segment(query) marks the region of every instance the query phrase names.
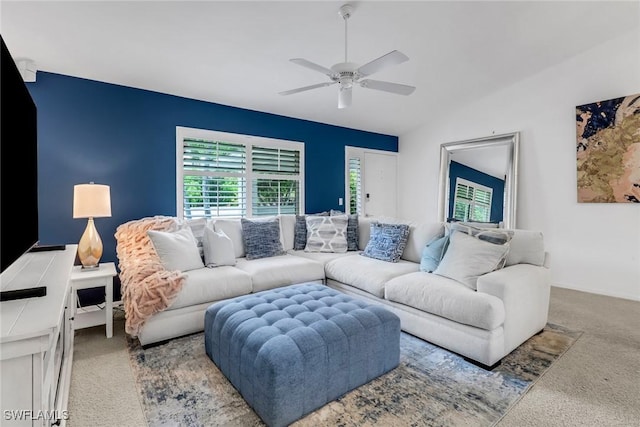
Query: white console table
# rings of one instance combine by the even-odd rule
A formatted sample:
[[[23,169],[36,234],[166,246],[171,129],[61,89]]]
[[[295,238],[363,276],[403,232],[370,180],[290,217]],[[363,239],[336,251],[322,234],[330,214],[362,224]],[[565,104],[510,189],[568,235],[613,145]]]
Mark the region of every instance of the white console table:
[[[46,285],[47,291],[45,296],[0,302],[0,359],[1,391],[0,400],[2,412],[0,419],[0,426],[37,426],[64,425],[68,416],[67,407],[73,352],[73,334],[71,318],[72,314],[70,277],[78,245],[66,245],[66,249],[61,251],[29,253],[22,256],[0,275],[0,286],[3,291],[14,290]]]

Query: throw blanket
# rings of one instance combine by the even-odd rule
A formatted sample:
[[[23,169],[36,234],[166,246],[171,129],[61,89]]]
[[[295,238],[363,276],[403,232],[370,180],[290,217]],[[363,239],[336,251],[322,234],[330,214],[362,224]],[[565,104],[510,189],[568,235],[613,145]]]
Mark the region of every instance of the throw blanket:
[[[148,230],[173,231],[180,227],[176,218],[161,216],[155,216],[132,221],[120,225],[116,230],[115,236],[117,244],[116,249],[120,271],[119,275],[122,285],[122,296],[125,312],[125,332],[136,338],[141,327],[150,316],[167,308],[173,301],[182,287],[186,276],[181,271],[169,271],[165,269],[159,258],[147,233]]]

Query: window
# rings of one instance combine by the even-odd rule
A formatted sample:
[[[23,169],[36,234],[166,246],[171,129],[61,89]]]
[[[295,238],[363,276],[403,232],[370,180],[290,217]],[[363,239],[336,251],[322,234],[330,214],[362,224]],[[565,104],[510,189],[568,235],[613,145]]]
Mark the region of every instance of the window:
[[[362,211],[362,202],[361,179],[361,160],[358,156],[354,158],[349,158],[348,161],[349,185],[349,214],[360,214]]]
[[[456,178],[455,198],[453,218],[462,221],[468,221],[489,222],[490,220],[492,197],[492,189],[470,181],[460,178]]]
[[[304,175],[303,171],[304,157],[304,143],[179,127],[177,127],[177,190],[178,214],[185,218],[214,217],[249,217],[301,212],[303,204]]]

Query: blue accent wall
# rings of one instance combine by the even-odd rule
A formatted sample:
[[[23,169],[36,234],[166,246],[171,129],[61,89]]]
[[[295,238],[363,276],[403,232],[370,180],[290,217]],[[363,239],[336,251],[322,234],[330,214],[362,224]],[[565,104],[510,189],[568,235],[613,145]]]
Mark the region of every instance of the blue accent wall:
[[[456,178],[460,178],[468,180],[493,189],[491,212],[490,221],[496,223],[503,220],[504,187],[505,181],[454,161],[451,161],[449,166],[450,186],[449,192],[450,196],[449,211],[448,218],[452,218],[454,203]]]
[[[73,185],[90,182],[111,185],[112,217],[94,219],[105,249],[101,261],[116,261],[114,233],[118,225],[131,220],[154,215],[176,215],[176,126],[190,127],[305,142],[305,189],[306,213],[340,208],[337,198],[345,196],[345,145],[398,152],[398,137],[367,132],[148,91],[39,71],[36,82],[27,84],[38,109],[39,167],[39,223],[41,244],[77,243],[83,233],[87,219],[72,219]]]

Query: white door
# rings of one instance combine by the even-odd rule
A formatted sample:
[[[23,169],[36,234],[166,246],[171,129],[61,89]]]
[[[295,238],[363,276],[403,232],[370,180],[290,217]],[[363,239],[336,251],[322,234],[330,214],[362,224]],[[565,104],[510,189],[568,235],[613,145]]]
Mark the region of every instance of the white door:
[[[381,216],[396,217],[397,211],[397,155],[393,153],[388,154],[376,152],[365,151],[364,156],[363,202],[365,216]]]

